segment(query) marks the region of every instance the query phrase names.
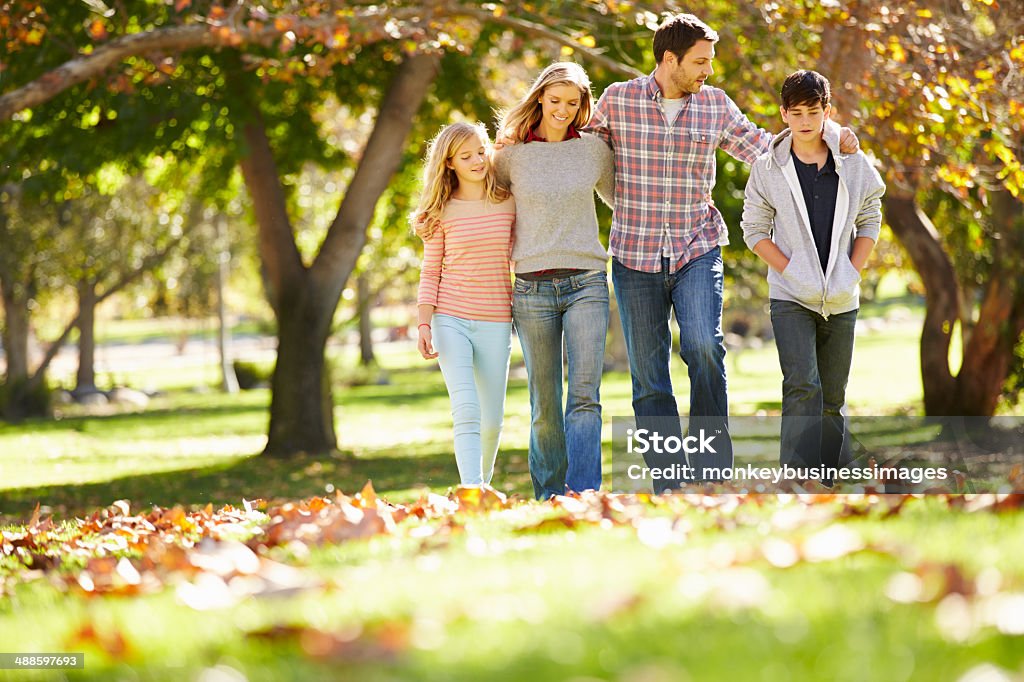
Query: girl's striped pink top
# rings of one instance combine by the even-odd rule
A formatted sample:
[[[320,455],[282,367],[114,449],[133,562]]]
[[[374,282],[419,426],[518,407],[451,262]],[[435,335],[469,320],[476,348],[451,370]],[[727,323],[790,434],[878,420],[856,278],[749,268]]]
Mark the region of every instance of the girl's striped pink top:
[[[496,205],[485,200],[473,201],[450,199],[441,217],[441,225],[425,243],[417,303],[435,306],[435,312],[471,320],[505,322],[511,321],[511,299],[510,252],[515,214],[515,201],[511,197]]]

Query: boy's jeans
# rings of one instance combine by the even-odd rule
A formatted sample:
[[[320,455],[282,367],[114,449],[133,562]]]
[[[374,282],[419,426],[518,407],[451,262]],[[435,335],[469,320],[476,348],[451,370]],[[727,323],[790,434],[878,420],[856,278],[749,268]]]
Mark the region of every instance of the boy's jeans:
[[[719,246],[692,260],[675,272],[670,272],[668,259],[664,257],[661,273],[646,273],[630,269],[613,259],[612,277],[627,349],[632,379],[633,407],[638,427],[643,427],[643,417],[678,417],[679,413],[673,393],[669,368],[672,340],[668,317],[674,312],[680,331],[680,354],[687,366],[690,383],[690,416],[712,418],[701,421],[726,433],[725,444],[718,457],[690,463],[696,470],[696,478],[704,480],[703,467],[732,467],[732,454],[727,432],[728,408],[724,337],[721,326],[723,302],[723,263]],[[654,492],[661,492],[679,486],[683,481],[659,481]],[[668,462],[648,461],[649,466],[664,466]]]
[[[503,415],[511,345],[511,323],[472,320],[436,313],[433,317],[433,336],[439,363],[450,397],[453,422],[455,455],[462,485],[490,484],[503,425]]]
[[[782,423],[780,465],[798,467],[834,467],[839,465],[846,425],[842,412],[852,361],[857,310],[829,316],[827,320],[820,314],[793,302],[771,299],[770,304],[771,318],[783,376]]]
[[[531,411],[531,429],[529,445],[529,467],[536,497],[542,500],[571,491],[598,490],[601,484],[601,421],[600,389],[609,313],[609,298],[606,272],[589,271],[578,275],[546,281],[528,281],[517,278],[514,285],[513,318],[523,351],[528,376]],[[562,351],[564,339],[568,364],[568,394],[563,414]]]

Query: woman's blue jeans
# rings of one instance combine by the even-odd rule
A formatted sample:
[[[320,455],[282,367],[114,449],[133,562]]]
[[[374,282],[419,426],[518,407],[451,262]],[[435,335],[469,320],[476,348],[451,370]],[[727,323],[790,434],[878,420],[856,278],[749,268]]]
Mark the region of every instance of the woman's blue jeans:
[[[515,280],[513,298],[513,319],[523,350],[528,376],[531,411],[531,429],[529,445],[529,464],[536,498],[541,499],[571,491],[598,490],[601,484],[601,424],[600,387],[609,314],[609,296],[606,272],[589,271],[565,278],[542,281]],[[567,394],[563,413],[563,345],[567,359]]]

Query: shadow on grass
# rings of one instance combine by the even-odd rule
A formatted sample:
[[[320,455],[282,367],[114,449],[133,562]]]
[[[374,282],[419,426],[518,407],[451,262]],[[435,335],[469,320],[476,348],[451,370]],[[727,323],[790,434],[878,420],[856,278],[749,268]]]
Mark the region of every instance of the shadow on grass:
[[[37,419],[23,422],[10,428],[27,432],[84,431],[98,432],[113,429],[123,429],[130,432],[134,427],[152,428],[173,426],[176,432],[180,427],[180,420],[197,417],[220,418],[235,418],[254,414],[265,415],[268,411],[268,406],[264,404],[237,404],[235,405],[216,405],[160,408],[109,414],[68,416],[54,419]]]
[[[257,455],[230,459],[218,465],[124,477],[108,481],[74,485],[53,485],[0,491],[0,526],[26,522],[39,502],[44,515],[52,514],[57,520],[87,515],[120,499],[129,499],[134,513],[155,505],[163,507],[213,504],[215,508],[225,504],[242,506],[242,499],[262,498],[267,500],[300,499],[318,495],[330,495],[333,489],[354,495],[369,479],[383,497],[400,501],[416,496],[418,489],[427,488],[442,492],[459,482],[454,456],[446,451],[406,456],[356,457],[346,452],[318,455],[301,454],[288,459]],[[494,485],[503,491],[527,494],[530,486],[526,450],[505,450],[500,453]]]
[[[447,398],[444,385],[424,384],[391,384],[376,386],[363,386],[334,391],[334,404],[339,407],[344,407],[364,404],[368,406],[373,405],[392,405],[396,403],[411,406],[422,406],[426,403]]]

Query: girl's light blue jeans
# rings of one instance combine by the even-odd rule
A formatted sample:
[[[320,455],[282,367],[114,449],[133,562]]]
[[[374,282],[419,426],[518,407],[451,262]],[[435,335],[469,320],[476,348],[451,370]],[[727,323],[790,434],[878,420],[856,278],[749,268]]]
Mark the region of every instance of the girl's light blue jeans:
[[[511,322],[476,321],[435,313],[432,326],[434,345],[450,399],[453,422],[455,456],[462,485],[491,484],[503,423],[504,406],[511,347]]]

